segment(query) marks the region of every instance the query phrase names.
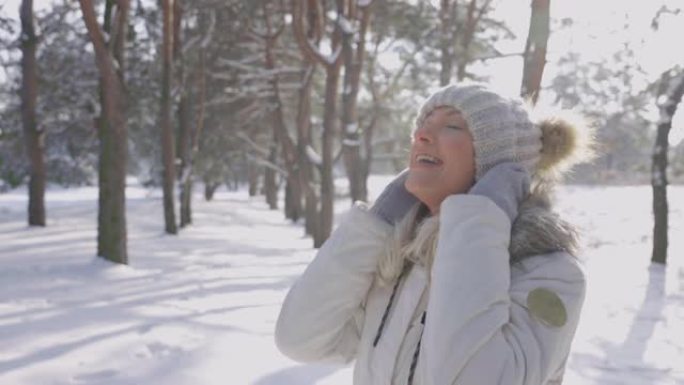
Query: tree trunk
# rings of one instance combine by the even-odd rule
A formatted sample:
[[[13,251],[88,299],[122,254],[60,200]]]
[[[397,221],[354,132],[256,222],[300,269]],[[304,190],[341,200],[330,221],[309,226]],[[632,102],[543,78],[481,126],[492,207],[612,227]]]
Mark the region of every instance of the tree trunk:
[[[485,0],[480,8],[477,7],[477,0],[471,0],[468,6],[464,29],[460,35],[461,53],[458,58],[457,75],[458,82],[465,80],[467,73],[466,71],[467,65],[471,63],[470,47],[474,38],[477,26],[481,20],[483,16],[488,10],[492,0]],[[456,16],[453,16],[454,20],[456,20]]]
[[[272,166],[277,164],[278,154],[277,147],[277,143],[271,143],[268,159],[270,165],[265,167],[264,182],[264,190],[267,204],[272,211],[278,209],[278,193],[277,172]]]
[[[660,92],[658,92],[658,104],[661,118],[658,123],[656,140],[652,160],[652,179],[654,223],[653,238],[652,263],[665,264],[667,260],[668,234],[667,168],[668,164],[668,138],[672,123],[672,118],[675,113],[684,93],[684,72],[672,77],[671,71],[667,71],[661,79]]]
[[[163,169],[162,174],[163,196],[163,202],[165,226],[165,232],[169,234],[177,234],[177,228],[175,212],[174,195],[174,188],[176,175],[175,162],[174,139],[173,130],[171,126],[171,95],[173,48],[173,16],[174,0],[162,0],[163,24],[162,69],[160,108],[160,119],[162,154],[162,161]]]
[[[191,215],[191,206],[192,184],[190,155],[191,149],[191,118],[190,113],[191,105],[188,90],[183,90],[181,94],[178,107],[178,121],[179,125],[178,136],[178,156],[180,160],[180,166],[178,171],[179,199],[180,228],[182,228],[188,225],[192,222]],[[179,63],[180,66],[184,65]]]
[[[465,29],[460,37],[461,48],[461,52],[458,59],[457,70],[457,80],[460,82],[464,80],[466,76],[466,68],[470,61],[470,54],[469,56],[470,45],[474,36],[475,29],[477,22],[475,14],[477,0],[470,0],[467,11],[467,14],[465,22]],[[454,18],[455,22],[459,22],[455,18]]]
[[[449,84],[451,79],[451,75],[453,70],[453,47],[454,42],[452,34],[453,27],[451,17],[451,8],[449,0],[440,0],[440,50],[441,54],[440,59],[441,64],[440,73],[440,86],[445,86]],[[453,7],[456,8],[458,4],[454,4]]]
[[[320,188],[321,208],[317,236],[314,240],[314,247],[320,247],[329,236],[332,230],[333,217],[334,213],[334,200],[333,159],[333,142],[335,129],[337,94],[339,75],[339,66],[332,66],[327,68],[326,73],[326,77],[323,128],[322,139],[322,153],[321,184]]]
[[[111,261],[124,264],[128,264],[125,206],[125,186],[127,151],[127,135],[124,82],[124,44],[128,25],[127,21],[129,6],[129,0],[121,0],[116,3],[116,12],[111,32],[109,32],[111,12],[114,5],[112,1],[106,1],[104,28],[110,37],[109,48],[105,41],[103,30],[98,26],[92,0],[79,0],[80,6],[89,36],[94,48],[96,64],[100,74],[100,89],[102,113],[98,120],[100,145],[99,171],[98,242],[98,255]]]
[[[550,0],[532,0],[531,5],[531,15],[528,35],[524,53],[524,59],[523,78],[521,88],[521,96],[529,100],[536,105],[539,95],[543,73],[546,62],[546,57],[547,43],[550,32]]]
[[[373,148],[372,141],[379,112],[377,109],[378,105],[374,102],[371,120],[367,126],[364,131],[364,148],[366,149],[366,153],[361,164],[362,179],[367,180],[369,176],[372,163],[373,155]],[[365,192],[367,194],[367,188]]]
[[[259,167],[254,160],[248,160],[247,166],[248,180],[248,193],[250,197],[256,197],[259,193]]]
[[[313,83],[312,79],[317,63],[309,56],[303,54],[302,86],[299,91],[299,100],[296,118],[297,136],[297,146],[299,167],[300,185],[304,195],[305,205],[304,209],[305,223],[305,233],[317,240],[316,232],[318,228],[318,222],[319,202],[315,187],[315,169],[314,165],[307,155],[307,147],[312,146],[311,131],[311,95]],[[306,33],[306,38],[311,41],[315,41],[317,46],[320,39],[322,22],[320,22],[318,8],[319,3],[314,0],[309,0],[309,6],[307,10],[308,27]]]
[[[22,51],[22,90],[21,94],[22,102],[21,110],[25,145],[30,167],[28,215],[28,225],[33,226],[46,226],[46,214],[44,198],[45,194],[46,178],[44,151],[45,133],[37,125],[36,110],[38,86],[37,79],[36,49],[38,42],[34,27],[33,0],[23,0],[20,7],[20,16],[22,29],[20,42]]]
[[[361,71],[364,59],[366,33],[370,18],[370,6],[366,6],[361,9],[361,20],[358,38],[354,39],[350,36],[346,36],[343,40],[343,58],[345,69],[344,83],[342,101],[342,140],[343,158],[349,184],[351,202],[367,200],[366,178],[361,167],[361,159],[360,150],[361,142],[357,114],[357,97],[359,89]],[[352,40],[357,40],[356,51],[352,46]]]
[[[198,85],[199,100],[198,105],[199,109],[194,130],[191,134],[190,147],[186,165],[181,180],[184,201],[181,207],[181,225],[183,226],[192,223],[191,200],[192,202],[193,177],[194,160],[199,150],[199,140],[204,128],[205,121],[206,99],[205,59],[205,54],[203,46],[199,51]]]
[[[206,201],[210,201],[213,199],[215,192],[220,185],[219,183],[215,182],[205,179],[204,182],[204,196]]]
[[[285,182],[285,194],[284,209],[286,218],[292,220],[293,222],[297,222],[302,214],[302,198],[301,189],[299,183],[299,179],[298,175],[293,175],[292,177],[288,176]]]
[[[293,27],[298,45],[303,54],[312,62],[318,62],[326,68],[326,79],[324,103],[324,111],[322,141],[322,156],[320,195],[321,203],[317,229],[314,234],[314,246],[319,248],[329,236],[332,230],[333,216],[334,188],[332,167],[333,163],[332,147],[335,132],[337,95],[341,60],[340,45],[343,34],[339,22],[335,25],[330,39],[332,55],[325,55],[316,48],[309,39],[304,30],[302,16],[303,1],[295,0],[293,6]],[[337,15],[344,15],[346,3],[342,0],[336,0]]]
[[[191,88],[186,78],[185,63],[182,46],[182,26],[183,8],[180,0],[175,0],[173,3],[172,13],[173,45],[173,54],[172,63],[176,70],[177,81],[180,95],[177,108],[178,126],[178,139],[176,145],[176,151],[179,164],[176,177],[178,181],[180,226],[182,228],[192,223],[191,211],[192,180],[190,176],[191,168],[190,160],[192,128],[192,115]]]
[[[272,91],[269,102],[272,106],[270,118],[275,140],[279,143],[286,172],[286,185],[285,212],[286,218],[296,221],[301,216],[302,208],[302,197],[301,190],[298,185],[299,173],[297,166],[297,155],[295,146],[287,130],[280,92],[279,76],[275,71],[277,65],[274,53],[280,35],[284,29],[274,30],[271,21],[271,13],[267,3],[262,3],[263,16],[266,27],[266,35],[260,35],[256,30],[252,33],[261,36],[265,43],[265,69],[274,73],[268,80]],[[285,10],[281,10],[278,14],[282,16]]]
[[[299,167],[300,185],[304,194],[305,202],[305,234],[313,236],[317,228],[318,198],[314,186],[314,167],[307,154],[307,147],[311,145],[311,122],[310,118],[311,110],[311,95],[313,82],[312,81],[315,64],[307,62],[305,58],[304,70],[303,73],[302,86],[299,91],[299,101],[297,113],[297,143]]]
[[[178,106],[178,121],[179,125],[177,146],[178,150],[178,156],[180,160],[180,166],[178,171],[180,227],[182,228],[188,225],[192,222],[191,215],[191,202],[192,188],[191,167],[190,155],[191,149],[191,104],[188,90],[182,90]],[[180,59],[177,65],[183,66]]]
[[[191,204],[193,183],[191,178],[184,178],[181,183],[180,196],[180,227],[182,228],[192,223],[192,209]]]
[[[286,218],[296,223],[303,215],[303,208],[302,204],[303,198],[303,194],[300,182],[301,177],[299,175],[301,171],[299,169],[295,169],[293,173],[288,173],[286,180],[286,186],[285,209]]]

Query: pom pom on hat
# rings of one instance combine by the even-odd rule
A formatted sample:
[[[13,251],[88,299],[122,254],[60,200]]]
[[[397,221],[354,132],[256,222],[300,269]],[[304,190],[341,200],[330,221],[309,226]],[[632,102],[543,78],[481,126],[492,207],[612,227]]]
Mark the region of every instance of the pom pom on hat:
[[[536,124],[540,128],[542,145],[541,156],[536,168],[535,174],[544,179],[558,180],[567,170],[577,164],[591,160],[594,155],[594,141],[592,128],[579,116],[567,111],[556,112],[552,115],[548,113],[544,116],[536,119]]]

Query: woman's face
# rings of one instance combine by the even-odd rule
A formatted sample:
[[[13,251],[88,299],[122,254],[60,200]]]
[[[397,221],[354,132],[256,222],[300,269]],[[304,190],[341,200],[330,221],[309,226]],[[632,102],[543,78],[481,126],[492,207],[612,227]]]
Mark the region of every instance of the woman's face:
[[[474,182],[475,171],[473,141],[467,123],[458,111],[449,107],[440,107],[432,111],[426,118],[421,126],[417,128],[413,136],[409,162],[409,174],[405,184],[407,190],[428,206],[433,215],[438,213],[441,202],[449,195],[467,192]]]

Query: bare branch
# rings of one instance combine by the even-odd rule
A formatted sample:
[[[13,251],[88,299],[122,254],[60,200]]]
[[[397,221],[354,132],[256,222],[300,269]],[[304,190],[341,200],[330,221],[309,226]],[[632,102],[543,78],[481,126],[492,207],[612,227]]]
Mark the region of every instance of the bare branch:
[[[312,62],[316,63],[317,62],[326,67],[329,67],[337,65],[341,62],[341,47],[337,47],[333,54],[328,57],[321,52],[311,41],[307,36],[304,30],[304,25],[302,10],[302,4],[304,0],[293,0],[293,26],[295,37],[302,53]]]

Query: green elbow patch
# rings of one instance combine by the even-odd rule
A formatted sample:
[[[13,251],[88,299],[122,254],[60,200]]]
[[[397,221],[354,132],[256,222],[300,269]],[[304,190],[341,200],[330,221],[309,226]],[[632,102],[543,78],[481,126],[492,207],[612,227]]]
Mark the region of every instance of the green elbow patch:
[[[529,292],[527,299],[527,306],[528,310],[533,317],[546,326],[559,328],[565,325],[567,321],[567,312],[564,304],[557,294],[548,289],[542,288],[538,288]]]

